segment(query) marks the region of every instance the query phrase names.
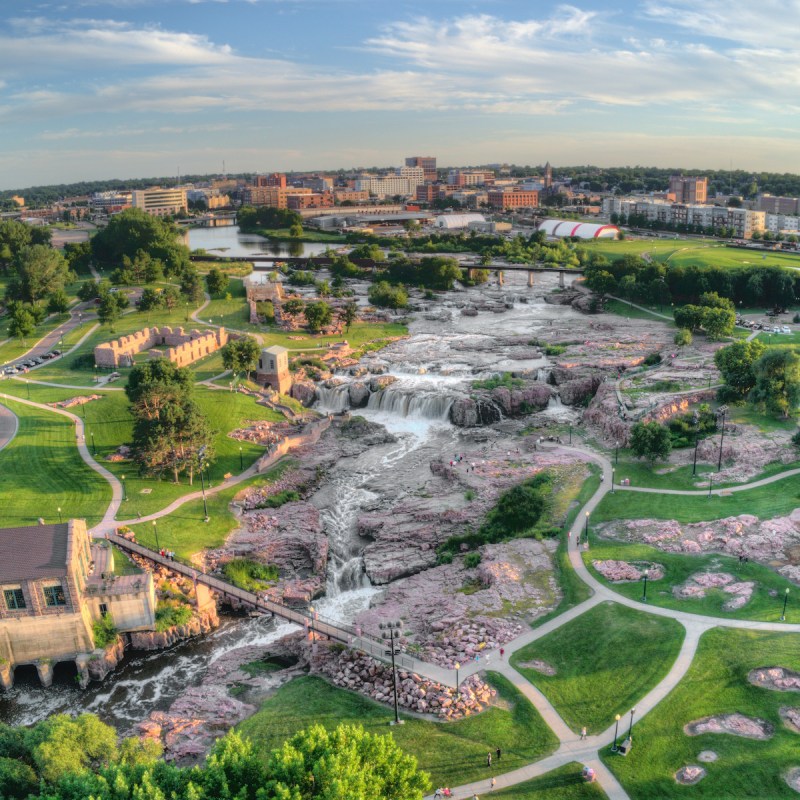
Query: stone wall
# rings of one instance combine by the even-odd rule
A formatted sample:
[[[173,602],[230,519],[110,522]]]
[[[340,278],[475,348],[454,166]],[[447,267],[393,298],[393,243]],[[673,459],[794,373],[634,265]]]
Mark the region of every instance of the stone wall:
[[[158,346],[166,346],[168,350],[151,353],[151,357],[166,357],[178,366],[185,366],[223,347],[229,341],[229,335],[223,327],[213,330],[200,331],[196,329],[186,332],[183,327],[173,328],[165,326],[144,329],[97,346],[94,351],[95,365],[101,368],[115,368],[132,365],[134,355]]]

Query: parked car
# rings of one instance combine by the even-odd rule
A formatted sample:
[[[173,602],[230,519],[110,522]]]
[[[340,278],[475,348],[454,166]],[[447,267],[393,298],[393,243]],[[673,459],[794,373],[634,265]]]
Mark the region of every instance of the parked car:
[[[37,366],[42,364],[43,363],[43,359],[39,357],[34,357],[30,359],[30,360],[34,366]]]
[[[40,358],[45,359],[43,360],[48,360],[54,357],[54,355],[51,351],[41,355]]]
[[[10,366],[5,368],[4,373],[9,375],[12,374],[16,374],[18,370],[17,369],[17,368],[13,366]]]
[[[791,328],[789,326],[785,325],[784,325],[781,332],[784,334],[791,334],[792,332]]]
[[[55,349],[52,351],[53,357],[57,357],[62,355],[62,351],[57,349]]]

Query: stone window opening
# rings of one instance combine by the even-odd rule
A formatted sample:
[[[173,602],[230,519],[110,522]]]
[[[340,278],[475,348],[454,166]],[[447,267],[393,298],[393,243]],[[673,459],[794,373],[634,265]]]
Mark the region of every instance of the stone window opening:
[[[18,610],[26,608],[26,604],[23,591],[21,587],[12,587],[8,588],[4,588],[3,592],[6,608],[9,610]]]
[[[63,587],[61,583],[50,585],[43,587],[43,593],[45,601],[45,605],[48,607],[61,607],[66,606],[66,601]]]

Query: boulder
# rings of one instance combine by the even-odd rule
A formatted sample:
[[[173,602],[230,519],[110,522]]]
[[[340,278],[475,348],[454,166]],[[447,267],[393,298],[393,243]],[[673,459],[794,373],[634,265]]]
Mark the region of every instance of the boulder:
[[[514,416],[542,410],[548,406],[553,391],[545,384],[537,383],[521,389],[510,390],[505,387],[498,387],[492,390],[491,396],[495,403],[509,416]]]
[[[352,408],[362,408],[366,406],[368,402],[370,394],[370,391],[366,384],[362,382],[355,382],[349,385],[348,391],[349,403]]]
[[[594,395],[601,383],[603,382],[600,376],[594,375],[567,381],[561,384],[559,388],[559,394],[564,405],[585,405]]]
[[[453,404],[450,411],[450,422],[457,427],[473,427],[483,425],[490,425],[500,421],[502,417],[501,411],[495,404],[488,400],[463,397],[456,400]]]
[[[390,375],[383,375],[378,377],[374,377],[370,380],[369,387],[372,392],[377,392],[383,390],[397,381],[397,377]]]
[[[317,390],[313,383],[307,382],[294,382],[290,391],[290,396],[299,401],[304,407],[309,407],[317,400]]]

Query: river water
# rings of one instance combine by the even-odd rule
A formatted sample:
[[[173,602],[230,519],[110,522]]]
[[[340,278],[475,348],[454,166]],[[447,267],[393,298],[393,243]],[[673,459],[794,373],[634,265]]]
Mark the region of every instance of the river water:
[[[557,316],[578,314],[570,309],[545,304],[524,287],[524,275],[512,275],[505,289],[487,287],[470,289],[468,293],[492,293],[514,307],[501,314],[460,315],[458,295],[436,304],[435,314],[422,315],[410,324],[410,337],[368,357],[399,380],[383,392],[372,395],[369,406],[356,413],[383,425],[397,438],[397,442],[372,447],[356,457],[339,459],[324,486],[312,496],[311,502],[319,508],[330,544],[329,567],[326,596],[314,604],[321,617],[348,623],[381,592],[370,586],[364,572],[361,552],[365,543],[355,534],[357,516],[365,505],[382,494],[392,496],[404,487],[415,486],[433,458],[459,451],[459,438],[466,434],[448,423],[449,408],[455,398],[468,392],[470,381],[501,369],[543,371],[547,360],[520,357],[513,347],[496,347],[497,337],[524,334],[535,335]],[[33,667],[17,669],[14,688],[0,695],[0,720],[13,724],[30,724],[55,713],[92,711],[127,735],[154,710],[166,710],[185,689],[200,682],[208,665],[232,649],[252,645],[266,645],[294,629],[291,625],[267,618],[223,616],[221,625],[215,632],[181,643],[165,651],[128,653],[120,666],[101,683],[93,683],[83,692],[76,686],[74,670],[58,664],[53,687],[42,689]],[[342,390],[323,391],[317,408],[322,411],[343,409]],[[222,235],[219,240],[238,241],[240,234],[230,227],[190,232]],[[574,413],[556,403],[544,413],[567,418]]]
[[[325,243],[272,241],[264,237],[240,232],[238,225],[209,228],[190,228],[183,233],[183,241],[192,250],[202,248],[212,255],[241,257],[274,256],[287,256],[295,257],[320,255],[331,245]]]

